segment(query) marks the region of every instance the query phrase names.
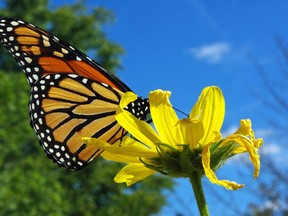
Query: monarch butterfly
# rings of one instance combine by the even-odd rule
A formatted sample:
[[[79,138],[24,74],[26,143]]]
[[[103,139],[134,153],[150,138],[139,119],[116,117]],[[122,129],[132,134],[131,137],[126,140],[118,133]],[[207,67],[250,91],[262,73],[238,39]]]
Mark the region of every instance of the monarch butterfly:
[[[2,43],[8,50],[16,60],[24,72],[31,87],[29,106],[31,125],[34,129],[47,156],[60,166],[64,166],[73,170],[78,170],[84,167],[100,154],[102,151],[92,146],[87,146],[81,141],[81,137],[95,137],[106,141],[112,144],[123,137],[127,132],[116,122],[114,116],[122,95],[126,92],[131,90],[126,84],[116,77],[110,74],[98,64],[83,53],[64,41],[31,24],[18,19],[8,18],[0,18],[0,38]],[[149,111],[148,99],[139,98],[127,106],[127,110],[137,117],[143,119]]]

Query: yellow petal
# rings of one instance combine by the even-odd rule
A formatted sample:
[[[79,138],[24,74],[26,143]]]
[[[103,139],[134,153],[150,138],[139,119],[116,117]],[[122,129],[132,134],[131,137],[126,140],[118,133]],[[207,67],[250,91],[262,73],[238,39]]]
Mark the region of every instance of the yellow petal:
[[[95,138],[82,138],[82,139],[88,146],[91,145],[95,146],[100,149],[113,153],[120,155],[126,156],[139,157],[145,157],[150,158],[159,156],[156,150],[155,149],[151,149],[139,142],[127,136],[123,138],[123,140],[112,145],[102,140]]]
[[[102,152],[100,156],[104,158],[106,160],[110,160],[121,163],[140,163],[140,161],[139,157],[124,156],[124,155],[117,154],[106,151]]]
[[[241,119],[240,122],[240,126],[234,134],[241,134],[247,136],[251,136],[251,138],[255,138],[254,135],[254,133],[252,129],[252,124],[250,119]]]
[[[134,101],[137,97],[134,93],[130,92],[126,92],[122,97],[120,103],[120,105],[117,110],[115,117],[118,123],[133,136],[137,139],[144,143],[146,145],[153,149],[155,149],[155,143],[162,143],[161,139],[151,126],[147,123],[138,119],[133,115],[129,112],[124,109],[130,102]]]
[[[258,138],[256,139],[252,139],[253,145],[255,148],[259,149],[263,144],[263,139],[262,138]]]
[[[179,125],[181,129],[182,135],[184,142],[184,144],[188,144],[191,150],[192,150],[198,147],[199,143],[199,142],[203,136],[204,130],[202,122],[198,120],[186,119],[180,119],[177,124]]]
[[[210,164],[210,147],[209,145],[205,145],[202,150],[202,163],[204,170],[206,176],[210,181],[211,182],[215,184],[220,185],[224,187],[229,190],[236,190],[241,188],[245,185],[242,184],[239,184],[235,182],[226,180],[219,180],[213,170],[211,169]]]
[[[236,142],[249,153],[249,158],[253,164],[254,166],[254,179],[258,177],[260,170],[260,155],[259,155],[256,147],[254,147],[253,142],[249,139],[243,135],[239,134],[234,134],[227,137],[227,140],[231,140]]]
[[[215,135],[219,134],[224,119],[225,111],[225,103],[224,98],[221,91],[219,87],[211,86],[213,87],[208,87],[204,88],[197,102],[193,108],[189,116],[189,118],[194,119],[198,119],[202,120],[204,128],[204,134],[203,139],[199,142],[203,145],[210,143],[211,141],[215,139]]]
[[[177,126],[178,118],[171,104],[170,103],[169,98],[171,94],[171,92],[159,90],[156,90],[149,93],[149,100],[151,116],[153,120],[153,123],[158,133],[162,139],[164,143],[168,144],[174,147],[175,149],[177,144],[184,144],[183,141],[180,128]]]
[[[156,171],[146,168],[144,164],[140,163],[135,163],[137,164],[129,164],[119,171],[119,173],[115,176],[114,181],[117,183],[126,183],[128,187],[129,186],[139,181],[144,179],[153,174],[157,172]]]

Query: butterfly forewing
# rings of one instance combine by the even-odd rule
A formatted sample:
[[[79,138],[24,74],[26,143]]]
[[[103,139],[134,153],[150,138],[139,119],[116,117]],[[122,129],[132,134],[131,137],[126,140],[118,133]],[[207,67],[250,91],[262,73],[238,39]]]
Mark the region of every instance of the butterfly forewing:
[[[107,72],[98,64],[89,57],[66,42],[53,35],[48,33],[41,29],[23,21],[9,18],[2,18],[0,21],[1,41],[6,47],[17,61],[25,73],[31,86],[43,76],[49,73],[75,73],[90,79],[107,84],[122,91],[127,91],[131,89],[116,77]]]

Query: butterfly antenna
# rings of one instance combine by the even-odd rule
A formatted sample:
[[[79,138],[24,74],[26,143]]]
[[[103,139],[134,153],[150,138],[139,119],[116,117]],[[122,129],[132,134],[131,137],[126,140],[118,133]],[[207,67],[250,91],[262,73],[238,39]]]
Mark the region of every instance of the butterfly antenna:
[[[173,108],[173,109],[182,114],[186,116],[187,117],[189,117],[189,115],[182,111],[174,107]]]

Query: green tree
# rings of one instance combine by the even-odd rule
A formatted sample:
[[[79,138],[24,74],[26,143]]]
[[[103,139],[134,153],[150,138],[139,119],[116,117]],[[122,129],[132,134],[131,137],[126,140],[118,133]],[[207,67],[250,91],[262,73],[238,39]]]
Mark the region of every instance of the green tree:
[[[118,164],[108,162],[98,158],[82,171],[72,172],[63,168],[59,168],[46,157],[29,123],[28,106],[30,88],[23,73],[7,73],[7,71],[14,72],[10,65],[17,65],[14,60],[10,62],[6,54],[0,53],[0,60],[1,69],[0,74],[0,215],[107,215],[149,215],[159,212],[166,201],[163,190],[171,188],[173,184],[171,180],[162,176],[156,175],[132,187],[128,188],[124,185],[115,184],[112,179],[120,168]],[[96,8],[92,14],[86,14],[85,5],[81,2],[71,5],[58,8],[50,12],[47,8],[48,1],[43,0],[39,1],[34,0],[24,1],[6,0],[5,8],[1,9],[0,14],[11,17],[15,16],[23,18],[42,27],[49,26],[53,32],[59,32],[58,36],[69,41],[71,36],[80,46],[82,40],[82,48],[88,50],[95,49],[95,53],[102,56],[102,61],[105,67],[114,70],[120,65],[117,57],[122,49],[119,45],[110,42],[100,28],[106,21],[111,19],[111,13],[103,8]],[[98,41],[93,45],[93,40]],[[63,27],[63,21],[65,25],[65,31]]]

